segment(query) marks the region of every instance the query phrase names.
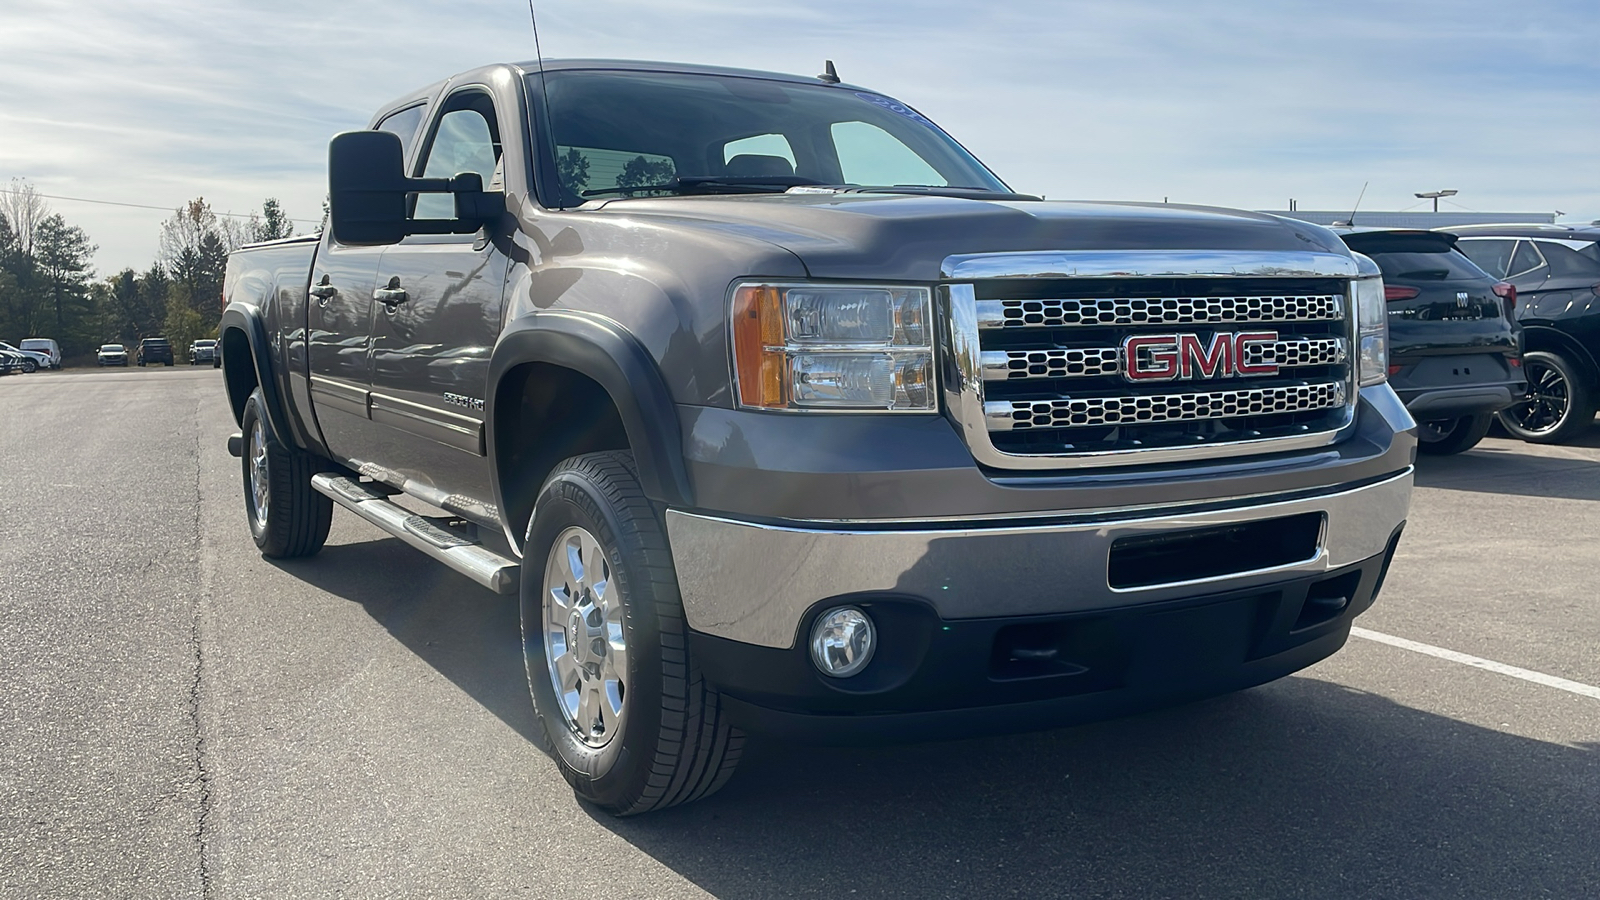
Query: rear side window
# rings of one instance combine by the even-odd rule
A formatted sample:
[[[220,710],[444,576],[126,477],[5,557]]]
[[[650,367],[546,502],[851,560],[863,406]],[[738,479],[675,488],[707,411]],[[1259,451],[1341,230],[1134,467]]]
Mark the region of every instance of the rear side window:
[[[1550,276],[1555,277],[1600,277],[1600,261],[1566,245],[1551,241],[1536,241],[1538,248],[1550,266]],[[1591,249],[1596,245],[1591,244],[1587,247]],[[27,341],[22,345],[27,348]]]
[[[418,105],[391,114],[379,122],[376,129],[395,134],[401,139],[403,157],[408,160],[424,115],[424,106]]]
[[[1459,241],[1458,248],[1486,272],[1497,278],[1503,278],[1508,270],[1512,253],[1516,242],[1509,239],[1471,239]]]
[[[1488,276],[1466,256],[1453,250],[1435,252],[1379,252],[1365,251],[1379,266],[1386,281],[1407,282],[1476,279],[1484,279]]]
[[[1509,275],[1513,277],[1527,273],[1543,265],[1543,260],[1530,242],[1525,240],[1519,242],[1511,261]]]

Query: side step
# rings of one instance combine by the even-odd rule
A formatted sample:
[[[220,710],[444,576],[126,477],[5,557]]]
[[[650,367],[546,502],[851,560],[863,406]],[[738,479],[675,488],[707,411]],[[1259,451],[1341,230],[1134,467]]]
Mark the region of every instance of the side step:
[[[519,591],[520,564],[488,550],[480,545],[475,534],[449,526],[441,520],[421,516],[390,502],[387,494],[347,477],[326,473],[313,476],[312,486],[335,502],[381,529],[497,594],[512,595]]]

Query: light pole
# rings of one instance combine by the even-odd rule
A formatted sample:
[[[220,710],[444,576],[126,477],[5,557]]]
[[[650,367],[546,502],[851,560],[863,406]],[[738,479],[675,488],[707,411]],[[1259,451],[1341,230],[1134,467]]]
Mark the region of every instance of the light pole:
[[[1433,202],[1433,212],[1437,214],[1439,199],[1443,197],[1455,196],[1459,191],[1450,189],[1435,191],[1414,193],[1414,196],[1421,199],[1431,199]]]

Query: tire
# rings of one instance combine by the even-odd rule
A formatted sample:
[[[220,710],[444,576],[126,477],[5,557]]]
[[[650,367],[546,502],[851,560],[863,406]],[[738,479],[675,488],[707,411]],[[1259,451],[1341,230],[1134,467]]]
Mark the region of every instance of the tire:
[[[1478,444],[1488,432],[1495,418],[1491,412],[1449,420],[1421,422],[1418,427],[1418,452],[1431,455],[1455,455],[1470,449]]]
[[[39,367],[37,363],[31,359],[26,359],[22,365],[22,371],[26,374],[31,374],[37,371]]]
[[[1499,422],[1514,436],[1528,442],[1551,444],[1565,442],[1587,431],[1593,423],[1595,402],[1587,372],[1561,354],[1534,350],[1523,355],[1523,368],[1528,380],[1528,398],[1498,413]]]
[[[534,707],[547,748],[578,797],[615,815],[633,815],[703,798],[720,788],[732,774],[743,751],[744,735],[729,723],[716,690],[703,679],[688,652],[686,623],[663,527],[641,489],[631,453],[612,451],[573,456],[556,467],[538,495],[522,563],[521,612],[524,654]],[[556,693],[557,678],[577,688]],[[576,572],[567,548],[580,550]]]
[[[323,547],[330,529],[333,501],[311,487],[311,477],[322,469],[323,460],[298,448],[286,447],[277,440],[263,415],[264,402],[258,388],[247,401],[242,420],[246,450],[241,458],[245,509],[252,538],[264,557],[275,559],[303,557],[315,554]]]

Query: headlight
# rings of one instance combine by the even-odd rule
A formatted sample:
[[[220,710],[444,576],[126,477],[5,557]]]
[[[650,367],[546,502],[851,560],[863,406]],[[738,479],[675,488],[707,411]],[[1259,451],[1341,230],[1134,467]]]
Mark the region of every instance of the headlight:
[[[1388,378],[1388,338],[1387,305],[1381,272],[1376,263],[1364,255],[1356,253],[1355,257],[1360,273],[1355,285],[1355,312],[1359,347],[1357,355],[1358,383],[1362,387],[1383,383]]]
[[[746,283],[734,291],[732,318],[735,376],[740,406],[751,408],[859,410],[926,412],[937,410],[932,344],[932,291],[924,287]]]

